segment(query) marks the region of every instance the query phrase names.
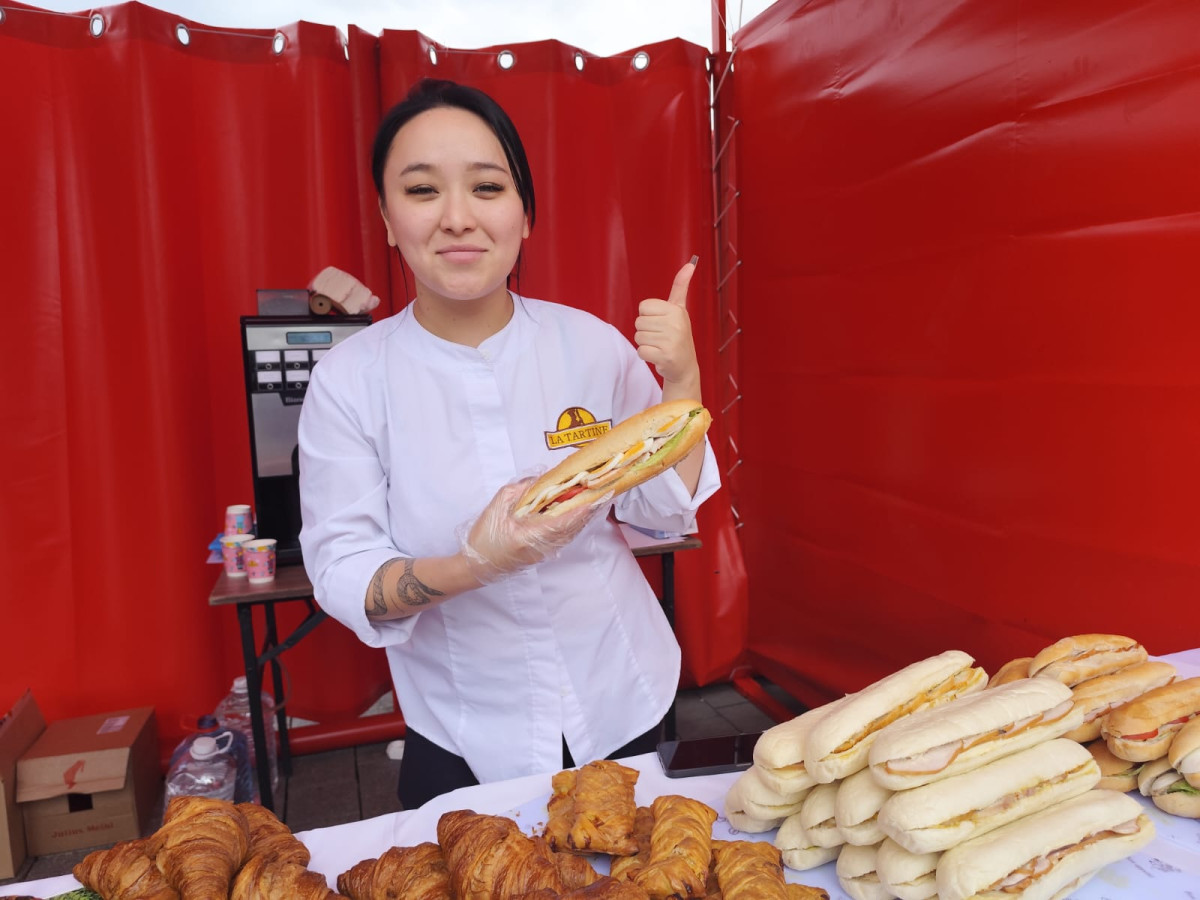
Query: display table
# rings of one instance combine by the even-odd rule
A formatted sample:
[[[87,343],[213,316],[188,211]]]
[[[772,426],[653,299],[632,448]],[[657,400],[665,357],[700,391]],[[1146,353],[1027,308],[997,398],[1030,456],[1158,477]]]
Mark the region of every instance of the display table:
[[[457,809],[512,816],[527,834],[543,827],[552,773],[546,773],[466,788],[435,798],[419,809],[297,834],[313,854],[309,867],[324,874],[332,887],[338,875],[363,859],[376,857],[392,846],[410,846],[425,841],[436,841],[436,822],[444,812]],[[1072,896],[1081,900],[1140,900],[1196,897],[1200,878],[1200,821],[1166,815],[1134,792],[1157,827],[1155,840],[1135,856],[1105,868]],[[738,775],[732,774],[676,779],[666,777],[653,753],[621,760],[640,772],[635,794],[638,805],[646,805],[659,795],[680,794],[705,802],[721,813],[725,793]],[[837,881],[833,862],[808,871],[787,870],[787,880],[825,888],[833,900],[847,900]],[[70,875],[0,888],[0,892],[48,898],[78,886]],[[1200,649],[1162,657],[1177,666],[1181,678],[1200,676]],[[713,828],[714,838],[772,840],[775,832],[745,836],[732,831],[722,814]]]

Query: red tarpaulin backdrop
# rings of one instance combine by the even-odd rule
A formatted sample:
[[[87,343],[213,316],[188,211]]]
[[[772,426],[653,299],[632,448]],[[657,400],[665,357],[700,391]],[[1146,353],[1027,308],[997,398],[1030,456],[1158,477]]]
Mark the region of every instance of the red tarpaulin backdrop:
[[[741,444],[745,474],[731,488],[741,516],[752,600],[750,646],[759,665],[810,701],[855,688],[905,662],[954,646],[968,650],[990,668],[1072,632],[1107,631],[1135,635],[1157,654],[1200,645],[1197,599],[1200,594],[1200,307],[1195,300],[1200,221],[1200,6],[1189,1],[1036,3],[921,0],[907,3],[782,2],[736,37],[733,107],[737,116],[742,377]]]
[[[516,66],[503,72],[494,52],[439,51],[435,66],[420,35],[388,32],[380,39],[353,28],[345,47],[334,28],[303,23],[283,28],[283,52],[273,50],[274,31],[222,31],[191,23],[186,47],[177,37],[178,17],[132,2],[99,10],[104,32],[93,37],[87,16],[60,16],[10,4],[0,29],[3,208],[0,241],[8,309],[5,353],[3,553],[5,647],[0,672],[0,707],[29,685],[50,718],[143,704],[157,707],[164,744],[181,734],[180,718],[210,712],[242,665],[232,609],[207,607],[217,568],[203,562],[226,505],[251,498],[251,472],[238,317],[256,312],[255,289],[303,287],[323,266],[336,265],[360,276],[385,300],[376,315],[388,315],[406,303],[404,284],[390,262],[367,167],[369,144],[381,110],[424,73],[455,78],[486,88],[510,109],[529,146],[540,206],[519,287],[526,293],[594,310],[631,335],[637,300],[666,292],[677,267],[712,241],[705,50],[678,40],[650,46],[646,71],[634,70],[630,55],[575,63],[573,50],[555,42],[515,46]],[[701,517],[705,549],[679,556],[678,622],[689,682],[726,677],[742,648],[745,626],[744,575],[728,509],[718,494]],[[387,688],[385,660],[328,622],[284,656],[293,684],[292,713],[322,720],[359,713]],[[690,297],[707,383],[714,378],[711,280],[703,262]]]

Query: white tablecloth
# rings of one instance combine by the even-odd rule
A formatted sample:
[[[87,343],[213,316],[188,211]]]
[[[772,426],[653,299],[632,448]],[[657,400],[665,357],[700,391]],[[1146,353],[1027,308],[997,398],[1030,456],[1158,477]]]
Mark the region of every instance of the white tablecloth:
[[[513,816],[528,834],[544,822],[552,772],[463,789],[435,798],[421,808],[297,834],[312,852],[311,868],[324,874],[332,887],[338,875],[363,859],[376,857],[392,846],[408,846],[436,839],[436,823],[443,812],[458,809]],[[1139,854],[1105,869],[1072,896],[1081,900],[1137,900],[1200,897],[1200,821],[1166,815],[1135,793],[1157,826],[1157,838]],[[676,779],[666,777],[653,753],[621,760],[641,772],[635,794],[640,806],[663,794],[681,794],[702,801],[722,813],[725,792],[738,775],[732,774]],[[65,876],[0,887],[0,895],[50,897],[79,887],[73,876]],[[788,871],[788,880],[825,888],[833,900],[849,900],[838,884],[833,862],[806,872]],[[1176,665],[1180,678],[1200,676],[1200,649],[1160,657]],[[741,835],[731,830],[722,815],[714,827],[714,837],[771,840],[775,834]]]

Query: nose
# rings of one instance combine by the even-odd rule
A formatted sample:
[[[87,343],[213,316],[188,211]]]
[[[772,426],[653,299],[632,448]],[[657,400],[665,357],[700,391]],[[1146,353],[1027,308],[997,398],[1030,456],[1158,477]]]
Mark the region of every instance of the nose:
[[[468,194],[458,191],[449,191],[444,196],[441,220],[441,228],[449,233],[460,234],[470,230],[475,227],[475,219]]]

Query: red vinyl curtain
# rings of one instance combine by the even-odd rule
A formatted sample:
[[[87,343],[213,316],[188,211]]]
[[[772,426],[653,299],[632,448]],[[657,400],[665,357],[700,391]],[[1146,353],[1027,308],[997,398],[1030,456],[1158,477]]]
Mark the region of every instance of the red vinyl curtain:
[[[251,468],[238,316],[256,313],[256,289],[303,287],[323,266],[336,265],[362,278],[385,301],[375,315],[390,315],[406,302],[404,282],[389,260],[368,170],[369,145],[381,111],[423,74],[456,78],[487,89],[509,108],[529,146],[538,193],[538,221],[525,253],[521,291],[589,309],[631,334],[637,300],[667,292],[674,272],[694,251],[703,256],[690,298],[708,384],[716,378],[711,333],[713,295],[703,259],[712,220],[704,50],[677,40],[645,48],[651,64],[639,72],[628,56],[575,60],[574,51],[554,42],[515,46],[515,67],[502,71],[493,52],[453,52],[409,32],[386,32],[380,39],[352,27],[345,46],[334,28],[301,23],[275,31],[219,31],[133,2],[97,10],[103,32],[92,35],[87,16],[54,15],[10,2],[0,29],[3,208],[0,249],[7,294],[2,509],[4,660],[0,667],[0,707],[29,686],[49,718],[145,704],[156,706],[165,744],[179,736],[181,719],[211,711],[242,666],[233,610],[206,605],[218,569],[204,560],[227,503],[251,502]],[[745,579],[727,505],[719,494],[700,520],[705,548],[678,557],[678,623],[689,681],[710,681],[729,674],[745,633]],[[283,656],[292,679],[291,713],[321,720],[359,713],[387,687],[385,659],[329,622]]]
[[[909,661],[957,646],[991,669],[1068,634],[1095,631],[1133,635],[1156,654],[1200,645],[1195,609],[1200,591],[1200,306],[1196,301],[1196,261],[1200,256],[1200,7],[1189,2],[1078,2],[1041,4],[968,0],[875,4],[782,0],[735,36],[734,105],[737,118],[742,380],[741,445],[747,474],[736,486],[752,593],[749,645],[756,663],[810,702],[856,688]]]

